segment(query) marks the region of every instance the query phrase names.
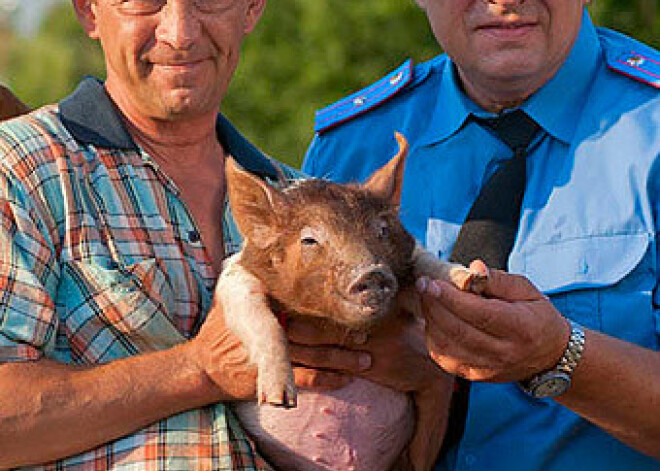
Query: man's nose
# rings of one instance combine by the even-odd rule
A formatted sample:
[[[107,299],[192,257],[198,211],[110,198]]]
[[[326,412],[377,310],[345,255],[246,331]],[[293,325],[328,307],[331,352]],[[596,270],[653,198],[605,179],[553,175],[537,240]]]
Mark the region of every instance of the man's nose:
[[[174,48],[184,50],[190,48],[200,33],[201,28],[199,19],[193,2],[188,0],[169,0],[160,13],[160,21],[156,31],[156,36],[157,40],[167,43]]]

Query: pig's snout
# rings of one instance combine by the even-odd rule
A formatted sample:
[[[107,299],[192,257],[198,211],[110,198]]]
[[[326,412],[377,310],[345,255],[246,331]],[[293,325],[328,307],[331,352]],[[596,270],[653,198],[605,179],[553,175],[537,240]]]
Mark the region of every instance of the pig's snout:
[[[377,264],[358,269],[348,287],[348,296],[355,302],[363,306],[377,311],[377,310],[389,307],[389,302],[394,296],[398,288],[397,280],[389,268],[385,265]]]

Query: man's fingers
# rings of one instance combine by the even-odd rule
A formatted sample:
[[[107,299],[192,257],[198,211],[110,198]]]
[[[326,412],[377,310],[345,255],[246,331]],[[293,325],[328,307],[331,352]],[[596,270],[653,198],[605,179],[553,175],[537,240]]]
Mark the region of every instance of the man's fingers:
[[[286,332],[288,338],[291,342],[313,346],[334,345],[359,345],[364,344],[367,338],[367,334],[363,332],[351,332],[346,329],[341,328],[322,320],[312,319],[293,318],[287,324]]]
[[[476,329],[496,337],[506,336],[511,327],[509,323],[512,319],[507,313],[511,306],[510,302],[492,298],[486,298],[459,290],[448,282],[436,281],[430,281],[429,286],[424,292],[423,300],[426,312],[427,321],[441,322],[450,320],[454,315]],[[458,334],[452,336],[457,338]]]
[[[352,381],[352,377],[340,373],[329,371],[312,369],[299,366],[294,368],[295,382],[298,387],[304,389],[310,389],[320,391],[329,391],[338,389],[347,385]]]
[[[482,366],[480,368],[461,361],[454,357],[431,352],[431,358],[445,371],[453,375],[467,379],[471,381],[493,381],[498,382],[500,372],[491,368]],[[433,346],[429,345],[429,349],[431,350]]]
[[[345,372],[355,374],[368,370],[372,364],[372,359],[370,354],[366,352],[356,351],[330,347],[310,346],[295,344],[290,344],[290,352],[293,363],[317,369],[324,369]]]
[[[427,334],[427,346],[431,356],[445,371],[471,379],[475,379],[473,370],[486,367],[490,369],[505,369],[511,355],[507,350],[509,343],[505,340],[490,335],[474,327],[457,317],[450,315],[444,316],[435,316],[429,319]]]
[[[544,297],[529,280],[523,276],[511,274],[498,269],[487,269],[488,277],[485,284],[483,293],[485,296],[494,297],[510,301],[529,301],[538,299]],[[479,260],[475,260],[470,264],[470,268],[481,272],[485,269],[485,265]]]

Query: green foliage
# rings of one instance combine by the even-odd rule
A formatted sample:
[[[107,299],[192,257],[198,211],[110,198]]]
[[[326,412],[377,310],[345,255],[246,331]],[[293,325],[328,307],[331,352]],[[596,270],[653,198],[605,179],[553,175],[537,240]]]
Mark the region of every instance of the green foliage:
[[[594,0],[590,11],[598,23],[625,33],[655,47],[660,49],[660,3],[656,0]]]
[[[428,59],[439,52],[423,13],[412,0],[271,0],[262,21],[246,42],[240,66],[226,98],[221,106],[224,113],[256,144],[277,158],[298,167],[312,134],[314,111],[372,82],[410,57],[418,61]],[[1,38],[0,60],[5,72],[2,76],[20,97],[32,106],[56,101],[70,92],[84,74],[104,76],[103,60],[98,44],[85,37],[68,1],[52,10],[35,38]],[[596,22],[616,29],[660,48],[660,6],[658,0],[594,0],[590,10]]]
[[[384,72],[395,67],[412,54],[417,59],[429,58],[438,53],[438,47],[431,34],[423,14],[412,0],[335,0],[331,1],[309,0],[272,0],[256,31],[247,39],[238,71],[223,105],[227,115],[256,143],[279,159],[297,166],[312,136],[314,110],[333,102],[340,97],[368,84]]]
[[[11,87],[20,98],[33,107],[57,101],[72,91],[83,76],[88,74],[104,77],[104,69],[102,53],[97,43],[89,40],[83,32],[69,3],[63,3],[52,10],[42,25],[39,34],[33,38],[15,38],[9,50],[9,72],[5,78]]]

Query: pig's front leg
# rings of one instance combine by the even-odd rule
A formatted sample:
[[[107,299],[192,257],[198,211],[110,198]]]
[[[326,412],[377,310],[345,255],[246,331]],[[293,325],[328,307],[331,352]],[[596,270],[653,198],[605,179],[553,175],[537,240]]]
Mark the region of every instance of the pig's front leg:
[[[240,264],[240,252],[228,259],[216,285],[215,295],[222,305],[227,326],[237,335],[249,352],[250,361],[256,365],[258,370],[257,389],[259,404],[267,403],[277,406],[296,407],[296,390],[285,333],[270,309],[262,282]]]
[[[414,276],[417,278],[424,276],[434,279],[439,279],[451,282],[461,290],[473,292],[479,294],[483,292],[487,278],[486,274],[472,270],[460,264],[444,262],[417,243],[412,256],[414,269]]]

